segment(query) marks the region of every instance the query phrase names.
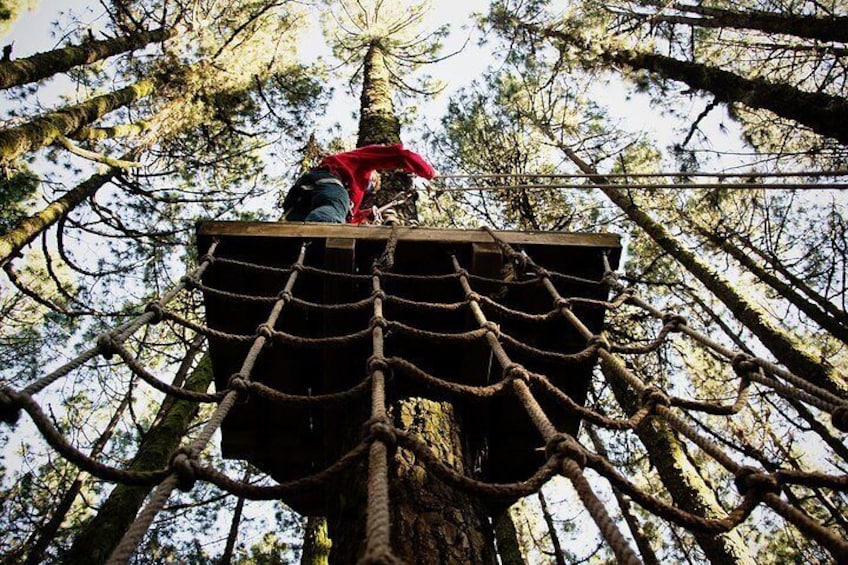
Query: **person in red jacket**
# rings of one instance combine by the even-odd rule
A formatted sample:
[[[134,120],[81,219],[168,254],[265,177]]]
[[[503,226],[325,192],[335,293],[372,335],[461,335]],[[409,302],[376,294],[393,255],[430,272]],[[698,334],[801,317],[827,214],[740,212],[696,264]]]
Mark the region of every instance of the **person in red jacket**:
[[[402,144],[364,146],[351,151],[330,155],[324,158],[317,167],[300,177],[283,201],[284,218],[289,221],[302,221],[344,223],[360,223],[366,220],[370,211],[360,209],[367,191],[379,189],[379,182],[372,184],[372,177],[377,180],[379,175],[371,175],[378,170],[401,170],[431,180],[438,174],[430,164],[415,152],[405,149]]]

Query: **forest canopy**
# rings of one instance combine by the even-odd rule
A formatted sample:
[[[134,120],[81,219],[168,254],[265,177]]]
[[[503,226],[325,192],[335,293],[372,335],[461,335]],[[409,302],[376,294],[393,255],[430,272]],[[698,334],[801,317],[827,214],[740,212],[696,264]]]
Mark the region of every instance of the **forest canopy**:
[[[276,482],[246,461],[223,459],[217,440],[203,437],[217,407],[202,298],[191,275],[210,261],[196,252],[195,227],[204,220],[279,221],[285,194],[297,177],[327,154],[375,143],[402,143],[425,156],[440,173],[429,185],[389,171],[374,206],[395,203],[403,224],[422,227],[618,234],[626,245],[619,273],[604,280],[610,294],[604,338],[588,345],[626,356],[620,367],[651,394],[624,386],[599,362],[583,405],[593,412],[574,437],[590,462],[604,459],[631,483],[584,474],[615,526],[644,563],[830,563],[846,551],[848,378],[848,266],[848,3],[748,0],[699,2],[506,0],[489,2],[346,0],[105,0],[97,4],[0,1],[0,266],[0,447],[0,552],[3,563],[106,563],[151,497],[155,485],[124,480],[121,471],[155,474],[182,455],[259,489]],[[241,498],[202,479],[185,492],[176,490],[141,535],[132,563],[325,563],[330,544],[321,517],[299,515],[281,502]],[[449,526],[469,543],[439,548],[448,561],[478,554],[503,563],[611,563],[622,556],[570,480],[558,476],[514,505],[484,505],[471,494],[451,501],[485,517]],[[466,457],[453,420],[445,418],[447,433],[427,434],[427,421],[451,413],[451,402],[414,399],[390,407],[401,427],[406,413],[421,420],[407,429],[454,463]],[[466,301],[495,302],[534,265],[504,252],[503,288],[485,298],[468,291]],[[430,473],[401,447],[386,456],[398,478]],[[649,403],[654,416],[675,405],[680,425],[641,413]],[[423,543],[406,548],[425,562],[438,562]],[[715,525],[741,507],[746,512],[732,529]],[[36,426],[24,401],[38,403],[46,424]],[[440,496],[453,488],[431,477],[422,483]],[[760,482],[740,491],[738,476],[755,473]],[[334,542],[345,549],[358,532],[351,529]],[[48,428],[64,439],[61,450],[45,439]],[[728,452],[741,467],[725,464],[715,450]],[[153,307],[168,297],[169,318]],[[477,461],[455,463],[473,476]],[[202,455],[185,447],[209,442]],[[142,372],[166,386],[149,387]],[[399,486],[394,501],[411,496]]]

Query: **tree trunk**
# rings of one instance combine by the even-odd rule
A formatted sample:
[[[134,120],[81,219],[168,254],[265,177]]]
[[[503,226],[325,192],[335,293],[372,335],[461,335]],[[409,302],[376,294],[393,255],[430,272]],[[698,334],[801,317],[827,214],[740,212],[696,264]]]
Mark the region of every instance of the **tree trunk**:
[[[711,92],[719,101],[730,103],[739,102],[749,107],[769,110],[780,116],[797,121],[818,134],[836,139],[843,144],[848,144],[848,101],[842,98],[820,93],[807,92],[786,84],[772,83],[760,78],[749,79],[711,66],[651,53],[645,53],[628,49],[607,47],[598,55],[604,63],[621,65],[637,70],[645,70],[656,74],[663,78],[682,82],[694,89]],[[522,29],[584,49],[590,48],[590,42],[575,34],[530,24],[517,23]],[[591,45],[592,50],[597,49],[597,45]]]
[[[848,42],[848,17],[840,16],[823,17],[792,14],[779,14],[761,11],[737,11],[699,5],[676,3],[672,5],[675,10],[697,14],[704,17],[699,18],[683,17],[687,21],[677,22],[666,18],[681,18],[679,16],[651,15],[653,21],[672,21],[672,23],[683,23],[700,27],[746,29],[761,31],[767,33],[790,35],[827,42]],[[653,5],[660,6],[658,2],[648,2]]]
[[[547,526],[553,550],[553,555],[556,565],[566,565],[565,558],[559,538],[556,529],[555,523],[547,505],[547,501],[542,491],[539,491],[537,495],[541,508],[544,520]]]
[[[33,533],[27,543],[29,547],[24,564],[29,565],[35,565],[42,562],[46,550],[55,539],[55,537],[88,477],[87,473],[79,472],[71,485],[65,492],[54,508],[53,513],[48,522]],[[97,459],[113,435],[115,429],[131,399],[131,395],[127,394],[121,402],[104,430],[92,447],[88,457]]]
[[[509,506],[496,509],[492,514],[492,523],[497,547],[497,551],[501,565],[527,565],[522,555],[521,546],[515,524],[511,514]]]
[[[19,254],[22,249],[73,209],[111,180],[119,173],[119,169],[111,168],[107,172],[100,174],[95,174],[35,214],[22,220],[8,232],[0,236],[0,266],[4,265]]]
[[[732,257],[741,265],[779,293],[785,299],[795,306],[808,317],[822,328],[844,343],[848,344],[848,327],[844,326],[800,295],[793,287],[766,270],[732,242],[731,238],[720,236],[691,219],[689,224],[701,235],[715,247],[725,252]]]
[[[150,43],[159,43],[176,36],[176,30],[160,28],[152,31],[144,31],[127,36],[117,38],[86,42],[81,45],[65,47],[33,55],[29,57],[12,61],[0,62],[0,90],[37,81],[80,65],[90,64],[109,57],[141,48]]]
[[[303,550],[300,562],[300,565],[328,565],[332,546],[332,542],[328,534],[328,526],[326,518],[321,516],[309,516],[306,520],[303,545]]]
[[[76,105],[67,107],[44,115],[22,125],[0,131],[0,165],[4,162],[9,163],[24,153],[52,144],[61,136],[66,136],[83,127],[97,120],[115,109],[128,105],[153,93],[157,87],[157,80],[145,79],[114,92],[96,97]]]
[[[783,262],[773,253],[768,253],[755,244],[747,237],[739,233],[735,233],[731,235],[739,240],[743,245],[770,265],[775,271],[779,273],[791,284],[793,288],[805,295],[833,317],[840,321],[841,325],[848,325],[848,313],[835,305],[829,300],[811,287],[806,281],[789,270]]]
[[[846,379],[832,367],[819,362],[810,354],[800,349],[798,343],[786,332],[774,326],[766,313],[749,301],[728,281],[673,237],[663,225],[656,221],[634,203],[625,190],[608,186],[600,188],[629,218],[649,235],[663,250],[671,255],[714,294],[769,350],[777,360],[798,376],[830,392],[845,397]],[[592,181],[607,186],[609,181],[581,159],[569,148],[562,145],[561,150],[585,173],[593,175]]]
[[[640,552],[640,556],[645,565],[660,565],[659,559],[654,551],[650,541],[638,521],[632,510],[632,506],[629,499],[617,488],[612,487],[612,490],[624,518]],[[593,428],[589,425],[584,424],[584,429],[592,442],[596,452],[603,457],[609,459],[607,451],[601,439]]]
[[[118,483],[100,507],[98,513],[85,523],[62,562],[67,565],[97,565],[105,563],[135,518],[145,499],[153,488],[148,486],[129,486]],[[198,412],[199,403],[185,400],[176,400],[161,421],[149,429],[129,469],[135,470],[156,470],[167,466],[173,453],[179,445],[189,426]],[[202,357],[185,384],[185,389],[200,392],[207,390],[212,380],[211,357],[207,354]]]
[[[655,468],[676,506],[685,511],[704,517],[718,517],[722,512],[714,493],[703,480],[686,456],[681,442],[670,428],[663,422],[657,419],[650,418],[643,421],[635,430],[637,435],[645,446],[651,464]],[[735,530],[718,536],[702,532],[692,532],[693,536],[712,564],[755,564],[739,532]],[[614,375],[614,371],[608,371],[602,362],[602,370],[618,402],[628,414],[633,414],[639,405],[639,401],[625,383],[618,382]]]

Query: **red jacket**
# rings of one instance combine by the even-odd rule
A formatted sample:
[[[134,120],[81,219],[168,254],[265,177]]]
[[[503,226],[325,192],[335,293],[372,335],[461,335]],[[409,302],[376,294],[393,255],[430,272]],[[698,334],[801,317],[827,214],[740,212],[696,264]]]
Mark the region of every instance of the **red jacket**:
[[[344,183],[348,190],[352,206],[351,215],[353,224],[361,222],[362,218],[358,216],[359,210],[373,171],[381,169],[400,169],[424,178],[430,180],[436,176],[436,171],[419,155],[409,150],[403,148],[402,143],[392,145],[372,145],[361,147],[351,151],[327,156],[320,162],[319,167],[326,167]]]

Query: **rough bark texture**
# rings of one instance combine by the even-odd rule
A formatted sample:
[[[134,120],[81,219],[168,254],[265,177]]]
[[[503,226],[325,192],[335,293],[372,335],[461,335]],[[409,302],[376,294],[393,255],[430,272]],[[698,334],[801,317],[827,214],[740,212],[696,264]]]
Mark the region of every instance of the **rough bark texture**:
[[[332,546],[332,542],[328,534],[328,526],[326,518],[317,516],[309,516],[306,520],[305,530],[303,544],[303,550],[300,563],[302,565],[328,565]]]
[[[26,152],[51,144],[61,136],[65,136],[93,122],[112,111],[152,94],[158,86],[154,80],[143,80],[114,92],[93,98],[79,104],[46,114],[20,126],[0,131],[0,162],[10,162]]]
[[[421,466],[416,464],[413,454],[398,449],[392,462],[393,471],[390,476],[393,526],[393,545],[399,557],[410,563],[473,563],[482,565],[495,563],[493,542],[486,512],[480,504],[436,479]],[[460,473],[467,473],[461,438],[461,427],[450,403],[415,398],[398,402],[392,408],[396,425],[415,434],[425,441],[440,459]]]
[[[492,512],[492,522],[497,548],[499,558],[502,565],[527,565],[522,555],[520,542],[514,520],[513,519],[509,507],[501,507]]]
[[[657,74],[663,78],[682,82],[694,89],[711,92],[720,102],[744,104],[749,107],[769,110],[780,116],[797,121],[818,134],[836,139],[843,144],[848,144],[848,100],[822,93],[807,92],[786,84],[769,82],[760,78],[750,79],[710,66],[651,53],[645,53],[633,50],[608,48],[599,54],[600,59],[608,64],[621,65],[638,70],[644,70]],[[588,41],[578,35],[529,24],[518,24],[524,29],[582,49],[587,47]]]
[[[681,442],[665,423],[654,419],[646,419],[635,431],[645,447],[651,464],[656,470],[677,507],[688,512],[705,517],[719,517],[722,513],[714,493],[701,477],[697,469],[692,466],[683,449]],[[754,565],[754,561],[748,551],[747,547],[740,534],[735,530],[721,535],[713,535],[701,532],[692,532],[693,536],[711,563],[718,564],[739,564]],[[633,393],[624,383],[618,382],[612,372],[601,366],[619,404],[630,414],[634,413],[640,403]]]
[[[360,101],[360,114],[357,147],[372,144],[385,144],[398,143],[400,139],[400,124],[395,114],[392,99],[392,89],[386,64],[385,55],[379,41],[374,41],[367,50],[363,64],[363,86]]]
[[[95,174],[35,214],[22,220],[8,232],[0,236],[0,266],[4,264],[19,254],[22,248],[32,241],[46,229],[61,219],[61,218],[112,179],[120,171],[113,168],[102,174]]]
[[[819,40],[844,42],[848,41],[848,17],[840,16],[823,17],[792,14],[781,14],[759,11],[738,11],[706,6],[676,3],[672,7],[678,11],[699,14],[701,18],[684,18],[691,21],[680,22],[702,27],[721,28],[747,29]],[[676,16],[654,15],[651,19],[658,21],[668,21]],[[655,6],[660,4],[652,2]]]
[[[765,312],[748,300],[727,280],[685,247],[662,225],[637,206],[624,190],[611,187],[601,187],[602,191],[637,225],[651,237],[657,245],[674,258],[712,292],[769,350],[777,360],[798,376],[833,393],[845,397],[847,381],[834,367],[822,363],[800,348],[799,344],[786,332],[774,325]],[[609,184],[608,180],[600,175],[569,148],[561,147],[564,153],[585,173],[595,175],[591,180],[603,184]]]
[[[487,514],[481,504],[438,481],[421,466],[416,464],[413,455],[398,449],[389,461],[389,468],[392,548],[400,558],[409,563],[435,564],[472,563],[484,565],[495,563],[494,546]],[[460,423],[450,403],[418,398],[397,400],[389,409],[396,425],[417,435],[447,464],[460,471],[467,469],[461,437]],[[365,54],[358,140],[359,146],[377,143],[400,143],[399,121],[395,115],[391,99],[391,85],[383,51],[378,40],[374,40]],[[364,528],[367,502],[364,485],[366,473],[361,466],[351,474],[335,515],[329,521],[332,542],[331,563],[351,565],[363,554],[365,537]],[[380,193],[394,198],[398,186],[391,179]],[[414,206],[409,219],[416,219]]]
[[[174,36],[176,32],[171,29],[160,29],[145,31],[124,37],[88,42],[81,45],[65,47],[33,55],[29,57],[12,61],[0,62],[0,90],[40,80],[71,69],[76,66],[88,64],[122,53],[132,51],[153,42],[162,42]]]
[[[61,562],[67,565],[99,565],[106,561],[132,522],[152,487],[118,484],[100,507],[98,513],[85,524]],[[149,429],[130,468],[134,470],[155,470],[167,466],[171,457],[198,411],[198,403],[184,400],[176,400],[167,414],[154,426]],[[212,381],[211,358],[206,353],[185,383],[185,388],[194,391],[206,391]]]

